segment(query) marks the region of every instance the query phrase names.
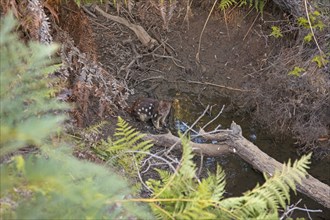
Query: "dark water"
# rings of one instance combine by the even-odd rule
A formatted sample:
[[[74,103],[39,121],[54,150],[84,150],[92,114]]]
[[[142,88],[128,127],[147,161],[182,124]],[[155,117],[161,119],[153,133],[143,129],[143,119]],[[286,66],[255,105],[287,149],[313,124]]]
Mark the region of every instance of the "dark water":
[[[220,164],[226,173],[226,196],[240,196],[245,191],[253,189],[258,183],[262,184],[264,181],[262,174],[254,169],[239,157],[233,154],[229,154],[216,157],[206,157],[202,158],[195,156],[195,162],[202,165],[200,174],[201,178],[207,174],[207,170],[214,171],[216,167],[216,164]],[[243,136],[251,141],[267,154],[282,163],[288,161],[289,159],[294,160],[300,158],[297,154],[296,147],[293,140],[287,140],[275,141],[274,137],[270,136],[268,132],[253,125],[249,117],[236,116],[232,112],[227,111],[226,106],[223,112],[218,119],[204,130],[212,130],[218,126],[224,129],[228,128],[233,120],[242,127],[243,132]],[[183,131],[187,128],[185,124],[191,126],[202,113],[207,105],[213,106],[212,111],[206,114],[194,128],[195,129],[202,127],[209,121],[215,117],[224,105],[228,106],[229,100],[225,98],[207,98],[189,94],[180,94],[176,93],[173,97],[179,100],[179,111],[175,114],[176,128]],[[330,210],[317,203],[313,200],[300,193],[295,196],[292,192],[290,204],[294,204],[301,199],[298,206],[302,208],[306,207],[315,210],[322,210],[322,213],[310,213],[311,219],[330,219]],[[323,160],[321,161],[312,161],[311,167],[308,172],[313,176],[326,184],[330,184],[330,160]],[[295,218],[300,217],[307,219],[309,218],[308,213],[295,210],[291,217]],[[204,142],[200,139],[195,139],[196,142]]]

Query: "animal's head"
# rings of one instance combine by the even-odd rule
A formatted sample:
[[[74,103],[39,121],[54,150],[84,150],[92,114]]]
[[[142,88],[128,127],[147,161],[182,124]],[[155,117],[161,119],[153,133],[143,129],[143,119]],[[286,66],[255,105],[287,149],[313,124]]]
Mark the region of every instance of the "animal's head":
[[[171,108],[171,104],[172,105],[170,101],[166,101],[162,100],[163,101],[159,101],[158,112],[159,115],[166,116],[169,114]]]

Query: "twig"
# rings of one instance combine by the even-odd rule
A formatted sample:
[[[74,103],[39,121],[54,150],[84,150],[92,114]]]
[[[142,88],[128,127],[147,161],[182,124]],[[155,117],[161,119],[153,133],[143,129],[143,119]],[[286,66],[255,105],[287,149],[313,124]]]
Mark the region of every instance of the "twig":
[[[129,151],[124,151],[120,153],[115,156],[114,156],[107,161],[109,161],[122,156],[124,154],[128,153],[132,153],[145,154],[158,159],[165,162],[175,173],[176,171],[176,170],[172,164],[168,161],[164,159],[164,158],[151,153],[142,151],[138,151],[128,150]]]
[[[309,211],[304,203],[304,206],[307,212],[309,219],[312,220],[311,215],[310,217]]]
[[[205,114],[208,110],[209,108],[209,104],[204,111],[197,120],[193,123],[191,127],[186,130],[182,136],[183,138],[191,129],[192,128],[197,124],[197,123]],[[173,150],[173,149],[180,141],[180,139],[177,139],[179,140],[175,142],[170,148],[167,152],[167,153]]]
[[[158,57],[163,58],[167,58],[172,59],[173,63],[177,66],[183,69],[185,69],[185,67],[178,64],[175,62],[181,62],[181,61],[177,59],[172,56],[161,55],[157,54],[154,54],[152,55]]]
[[[201,47],[202,36],[205,30],[207,24],[213,11],[215,6],[217,2],[217,0],[215,0],[210,12],[205,23],[204,24],[203,28],[200,35],[199,40],[198,50],[196,54],[196,59],[199,64],[200,62],[199,56]]]
[[[98,25],[108,30],[113,31],[112,29],[100,23],[93,20],[94,19],[89,19],[89,20]]]
[[[151,166],[151,162],[150,164],[149,159],[145,159],[147,160],[144,160],[143,165],[142,163],[141,167],[144,167],[147,162],[149,162],[147,168],[143,171],[141,171],[142,174],[146,173],[149,169]]]
[[[296,206],[301,202],[301,198],[297,203],[293,204],[294,205],[287,206],[287,210],[283,213],[280,219],[281,220],[285,219],[286,217],[290,217],[290,214],[293,213],[294,210],[298,210],[307,212],[308,214],[309,219],[312,220],[311,216],[310,216],[309,212],[322,212],[322,210],[315,210],[307,209],[305,205],[305,208],[301,208]]]
[[[226,12],[227,11],[223,10],[224,14],[224,18],[226,27],[227,33],[228,38],[230,38],[230,35],[228,25],[227,19]]]
[[[321,56],[325,55],[324,54],[324,53],[321,49],[315,36],[314,32],[310,19],[308,10],[307,5],[307,0],[304,0],[304,3],[306,12],[307,18],[311,32],[314,40],[316,44]],[[321,59],[322,64],[325,65],[324,61],[325,60]]]
[[[198,134],[198,132],[194,130],[194,129],[184,122],[181,123],[188,129],[192,131],[197,134]]]
[[[141,176],[140,171],[139,171],[137,162],[134,153],[133,155],[135,168],[136,168],[138,175],[138,177],[143,186],[144,186],[148,191],[153,192],[144,182]]]
[[[187,5],[186,6],[186,13],[184,17],[183,22],[186,21],[187,23],[187,28],[189,31],[189,16],[191,12],[191,7],[193,0],[189,1],[190,0],[186,0]]]
[[[253,22],[249,28],[243,39],[243,42],[251,30],[254,25],[254,24],[259,16],[260,14],[260,13],[259,11]]]
[[[91,16],[95,18],[97,18],[97,16],[86,8],[85,6],[82,6],[83,11],[84,11]]]
[[[220,125],[218,126],[217,127],[217,128],[212,131],[208,132],[199,133],[195,135],[191,135],[192,138],[200,137],[200,136],[202,137],[206,135],[216,134],[217,133],[222,132],[233,133],[231,132],[233,131],[229,130],[220,129],[218,128],[222,126]]]
[[[200,157],[200,161],[199,170],[197,173],[197,176],[200,176],[203,166],[204,158],[204,156],[202,152],[199,153]]]
[[[171,52],[166,45],[166,42],[161,40],[156,34],[156,33],[151,31],[151,33],[156,40],[157,40],[158,44],[163,46],[165,50],[168,55],[172,55]]]
[[[252,90],[248,90],[235,88],[227,86],[221,85],[216,84],[208,82],[203,82],[195,81],[187,80],[186,82],[194,84],[208,85],[217,87],[226,89],[236,91],[245,92],[254,91]]]
[[[162,42],[169,47],[175,54],[175,56],[177,56],[177,52],[175,50],[167,41],[166,39],[166,41]]]
[[[160,79],[164,80],[164,77],[162,76],[155,76],[157,77],[152,77],[144,79],[135,84],[133,87],[134,88],[138,85],[146,81],[156,79]]]
[[[210,121],[202,127],[202,131],[203,130],[210,124],[218,118],[222,113],[224,109],[225,105],[224,104],[216,117],[215,117]]]

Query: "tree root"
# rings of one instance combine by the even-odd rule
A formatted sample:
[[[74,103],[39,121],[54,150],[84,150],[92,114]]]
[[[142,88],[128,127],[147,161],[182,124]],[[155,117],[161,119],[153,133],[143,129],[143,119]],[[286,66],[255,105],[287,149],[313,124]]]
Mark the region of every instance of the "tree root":
[[[126,20],[126,19],[116,16],[111,15],[107,13],[100,8],[97,5],[93,8],[97,11],[103,16],[114,21],[126,26],[134,32],[142,44],[150,49],[151,49],[156,45],[157,41],[150,36],[140,25],[133,24]]]

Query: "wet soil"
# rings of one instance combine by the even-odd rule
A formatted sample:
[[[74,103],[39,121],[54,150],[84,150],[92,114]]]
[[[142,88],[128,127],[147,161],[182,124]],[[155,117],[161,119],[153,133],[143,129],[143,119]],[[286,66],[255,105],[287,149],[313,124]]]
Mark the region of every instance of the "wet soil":
[[[141,45],[132,31],[117,23],[107,19],[96,13],[97,18],[89,17],[96,43],[96,49],[97,59],[104,68],[121,80],[125,81],[131,92],[129,103],[133,102],[137,97],[150,97],[159,99],[178,100],[179,105],[174,109],[169,124],[173,133],[178,129],[176,122],[184,122],[191,125],[204,110],[207,105],[212,105],[212,110],[200,121],[200,125],[204,124],[217,114],[224,104],[226,106],[224,112],[219,118],[209,129],[213,128],[220,124],[226,129],[233,119],[243,127],[245,134],[268,154],[281,162],[285,161],[289,158],[297,158],[292,140],[279,142],[268,136],[266,131],[261,130],[251,123],[251,117],[235,114],[231,97],[234,93],[248,92],[247,83],[255,80],[252,74],[266,65],[266,61],[278,52],[275,41],[269,38],[271,22],[280,19],[265,11],[262,20],[259,13],[249,9],[234,9],[226,14],[214,12],[207,24],[200,41],[200,36],[211,6],[192,4],[192,13],[185,22],[184,18],[186,14],[185,5],[178,3],[174,15],[169,23],[168,29],[164,29],[163,22],[159,10],[150,1],[138,6],[130,13],[123,9],[120,15],[133,23],[139,24],[154,38],[162,45],[155,50],[149,49]],[[220,163],[226,172],[228,196],[236,196],[262,182],[262,175],[256,172],[246,163],[234,155],[227,155],[217,158],[204,158],[202,176],[206,169],[213,170],[216,163]],[[153,128],[151,123],[139,123],[124,111],[117,113],[122,116],[131,124],[143,132],[159,133],[166,130],[157,131]],[[318,208],[325,210],[325,213],[313,215],[315,219],[324,219],[330,215],[330,211],[304,197],[303,203],[312,209]],[[328,184],[330,176],[325,175],[325,169],[311,174]],[[107,120],[111,121],[110,126],[106,128],[108,134],[114,133],[116,118],[108,116]],[[118,12],[111,7],[106,7],[109,13],[114,15]],[[199,61],[195,59],[197,52],[200,43]],[[308,217],[305,213],[299,216]],[[105,10],[106,6],[100,6]],[[217,85],[228,88],[221,88]],[[196,162],[200,161],[197,157]]]

